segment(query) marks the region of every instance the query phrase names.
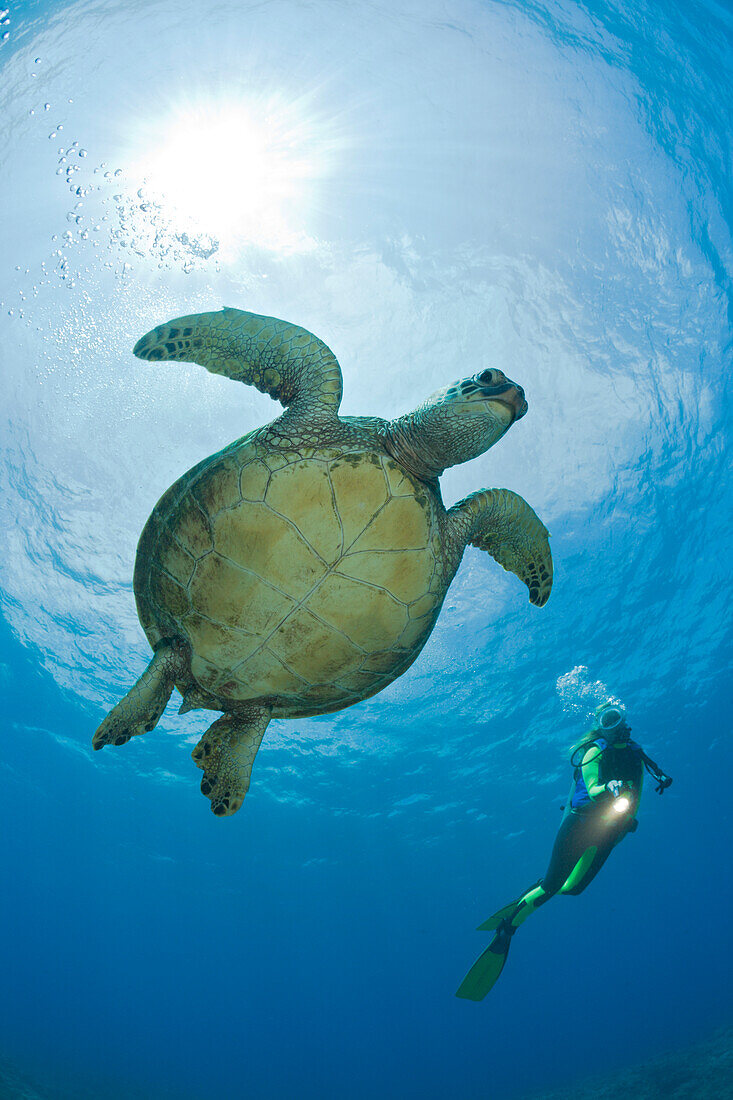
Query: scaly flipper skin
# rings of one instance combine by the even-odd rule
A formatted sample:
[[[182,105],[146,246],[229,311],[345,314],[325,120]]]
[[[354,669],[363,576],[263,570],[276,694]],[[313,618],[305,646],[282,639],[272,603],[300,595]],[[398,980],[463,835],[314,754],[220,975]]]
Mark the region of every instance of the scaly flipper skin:
[[[188,668],[188,648],[180,640],[162,643],[158,646],[150,663],[143,674],[119,703],[113,708],[95,732],[92,743],[95,751],[107,745],[122,745],[133,737],[152,730],[157,724],[172,693],[176,680],[183,678]]]
[[[242,708],[241,713],[225,715],[214,722],[201,739],[192,753],[193,760],[204,773],[201,783],[201,792],[211,800],[213,813],[218,816],[228,816],[234,814],[241,806],[250,784],[253,763],[271,716],[271,708],[254,705]]]
[[[342,376],[337,360],[325,343],[303,328],[278,319],[226,307],[220,311],[186,316],[165,323],[143,336],[132,351],[139,358],[151,361],[172,360],[195,362],[208,370],[254,386],[299,414],[317,418],[337,416],[342,394]]]
[[[530,602],[541,607],[548,601],[552,587],[553,571],[548,532],[533,510],[521,496],[507,489],[485,489],[470,495],[449,510],[448,516],[458,537],[463,538],[465,542],[489,553],[503,568],[516,574],[528,586]]]

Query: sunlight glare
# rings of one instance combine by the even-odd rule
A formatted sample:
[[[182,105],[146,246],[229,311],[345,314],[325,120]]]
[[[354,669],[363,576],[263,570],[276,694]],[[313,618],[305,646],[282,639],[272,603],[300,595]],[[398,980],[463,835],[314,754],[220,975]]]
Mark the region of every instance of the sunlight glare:
[[[170,217],[188,221],[226,243],[242,241],[284,248],[303,232],[311,182],[325,173],[325,144],[317,140],[313,124],[297,116],[295,109],[280,106],[256,113],[242,104],[210,104],[177,112],[163,130],[163,138],[150,148],[135,167],[153,193],[157,194]]]

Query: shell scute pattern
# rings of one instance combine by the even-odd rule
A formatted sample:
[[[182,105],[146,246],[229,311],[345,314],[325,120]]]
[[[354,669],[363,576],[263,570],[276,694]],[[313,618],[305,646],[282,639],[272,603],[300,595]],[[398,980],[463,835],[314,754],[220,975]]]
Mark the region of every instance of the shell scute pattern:
[[[376,646],[382,646],[386,638],[398,640],[407,620],[407,609],[383,588],[370,587],[365,590],[364,583],[333,573],[309,595],[308,606],[310,610],[366,653]]]
[[[271,476],[271,470],[263,461],[254,460],[242,466],[239,481],[239,487],[242,500],[251,501],[263,501]]]
[[[151,571],[150,582],[150,596],[154,604],[168,612],[168,614],[176,618],[180,618],[186,614],[190,608],[187,590],[171,577],[156,567]]]
[[[236,506],[242,499],[240,483],[240,467],[234,455],[228,454],[206,471],[206,476],[201,476],[191,487],[192,494],[204,514],[212,518],[224,509]]]
[[[236,684],[235,688],[230,690],[232,698],[245,700],[249,698],[274,699],[282,696],[285,700],[298,698],[307,692],[307,685],[292,671],[281,660],[268,646],[261,646],[250,658],[235,670],[232,682]],[[220,677],[218,684],[227,683],[227,675]]]
[[[424,635],[431,630],[435,620],[435,615],[429,614],[430,615],[413,618],[409,621],[400,637],[399,642],[400,646],[406,653],[410,653],[414,647]]]
[[[269,633],[296,606],[296,601],[253,571],[244,570],[215,552],[198,562],[190,587],[192,607],[201,615],[223,626],[241,630],[259,635]]]
[[[320,619],[309,608],[301,607],[288,618],[270,641],[269,646],[280,659],[287,660],[288,667],[301,679],[303,684],[328,684],[345,669],[359,669],[365,654],[349,638]],[[303,637],[309,638],[307,650],[302,647]]]
[[[233,667],[249,656],[259,647],[260,640],[257,634],[250,633],[241,628],[222,625],[195,612],[191,612],[182,621],[182,625],[185,630],[192,647],[206,659],[210,658],[213,664],[223,661],[226,667]]]
[[[423,595],[428,589],[435,566],[435,560],[430,550],[415,550],[408,560],[401,551],[369,551],[354,549],[339,563],[338,572],[351,578],[385,589],[403,603],[409,605]]]
[[[182,546],[169,529],[164,528],[159,535],[157,546],[158,559],[161,571],[169,576],[184,588],[188,586],[194,571],[196,560],[190,552]]]
[[[267,503],[248,503],[219,514],[214,523],[214,545],[218,554],[282,592],[299,601],[306,596],[325,574],[327,566],[290,521],[272,510]]]
[[[152,641],[174,628],[188,639],[193,654],[190,672],[202,689],[226,705],[250,699],[270,699],[277,714],[303,714],[338,708],[377,692],[411,662],[429,633],[442,600],[442,571],[435,557],[441,540],[439,517],[429,498],[390,457],[359,447],[350,452],[338,446],[313,449],[312,458],[247,437],[200,466],[164,496],[144,533],[151,565],[137,595],[141,618]]]
[[[285,467],[272,479],[266,492],[265,501],[270,508],[293,525],[315,553],[328,565],[334,564],[343,551],[343,533],[335,502],[327,463],[304,460]]]
[[[408,551],[424,549],[427,544],[430,532],[425,523],[425,511],[415,498],[405,496],[388,500],[378,514],[353,544],[353,551]]]
[[[343,531],[344,549],[346,551],[374,520],[380,509],[389,501],[389,491],[383,467],[379,464],[365,463],[359,470],[360,477],[355,477],[355,470],[359,466],[358,455],[347,455],[329,463],[329,472],[337,510]]]
[[[170,519],[167,525],[179,543],[194,559],[198,559],[204,555],[211,552],[213,548],[213,541],[209,518],[195,498],[190,492],[180,500],[172,509],[174,527],[170,527]]]

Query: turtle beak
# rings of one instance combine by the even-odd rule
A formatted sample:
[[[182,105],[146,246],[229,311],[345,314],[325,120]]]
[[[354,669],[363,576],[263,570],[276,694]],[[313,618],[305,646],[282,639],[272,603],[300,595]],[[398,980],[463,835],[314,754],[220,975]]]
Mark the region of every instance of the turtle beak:
[[[504,375],[499,369],[488,369],[477,375],[475,380],[479,386],[483,397],[506,406],[512,413],[512,423],[525,415],[528,410],[528,406],[523,389]]]

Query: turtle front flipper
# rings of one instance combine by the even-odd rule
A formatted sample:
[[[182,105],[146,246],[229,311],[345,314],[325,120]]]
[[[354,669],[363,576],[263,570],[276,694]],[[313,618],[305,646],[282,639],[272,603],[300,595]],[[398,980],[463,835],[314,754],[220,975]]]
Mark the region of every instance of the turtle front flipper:
[[[184,679],[188,672],[189,656],[188,647],[180,639],[162,643],[158,646],[148,667],[131,689],[106,717],[95,732],[92,743],[95,750],[102,749],[106,744],[122,745],[133,737],[152,730],[158,722],[172,693],[176,681]]]
[[[211,801],[212,812],[218,816],[233,815],[241,806],[250,784],[253,763],[271,716],[271,708],[252,704],[236,714],[227,714],[215,721],[201,739],[192,753],[193,760],[204,773],[200,789]]]
[[[139,358],[151,361],[172,360],[195,362],[208,370],[254,386],[283,404],[311,417],[336,417],[342,394],[342,377],[338,361],[325,343],[303,328],[278,319],[225,307],[220,311],[184,316],[162,324],[142,337],[132,351]]]
[[[528,587],[530,602],[538,606],[545,606],[552,588],[553,570],[548,532],[534,511],[520,495],[505,489],[485,489],[470,495],[449,510],[448,518],[456,537],[490,554],[505,569],[516,574]]]

